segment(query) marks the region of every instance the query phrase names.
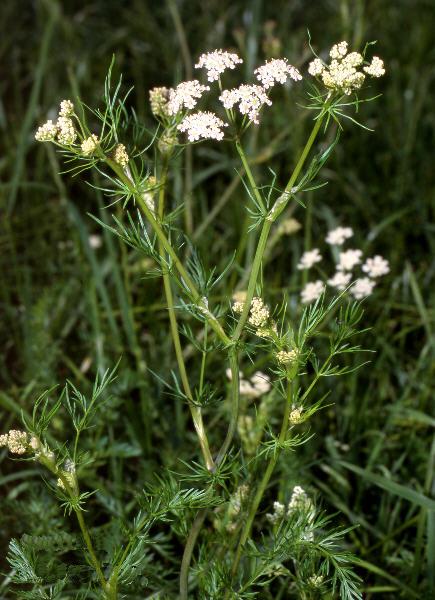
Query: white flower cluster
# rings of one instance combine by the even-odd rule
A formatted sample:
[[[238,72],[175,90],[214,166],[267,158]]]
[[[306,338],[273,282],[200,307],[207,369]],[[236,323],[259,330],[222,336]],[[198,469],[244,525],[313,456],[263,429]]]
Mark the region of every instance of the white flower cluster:
[[[38,128],[35,134],[35,140],[43,142],[56,140],[55,139],[58,132],[58,128],[56,124],[52,120],[48,120],[47,122]]]
[[[379,255],[377,255],[372,258],[368,258],[362,268],[363,271],[368,274],[372,278],[376,278],[388,274],[390,270],[388,261]]]
[[[168,102],[169,104],[170,89],[165,87],[155,87],[149,91],[149,95],[151,111],[155,116],[160,117],[168,117],[169,115]]]
[[[298,351],[295,349],[291,349],[293,350],[287,351],[283,350],[279,351],[276,355],[277,362],[282,365],[290,365],[294,363],[297,359],[298,357]]]
[[[93,154],[97,147],[99,143],[99,137],[94,134],[90,136],[82,142],[81,147],[82,152],[84,156],[89,156]]]
[[[352,276],[351,273],[348,273],[341,270],[337,270],[334,276],[327,281],[328,285],[337,289],[341,291],[345,289],[349,284]]]
[[[199,57],[198,62],[195,66],[196,69],[205,68],[207,72],[207,78],[209,82],[212,82],[218,80],[223,72],[228,69],[234,69],[237,64],[243,63],[243,60],[236,54],[219,49],[208,53],[204,53]]]
[[[285,516],[285,505],[279,502],[280,501],[274,501],[273,506],[274,511],[271,515],[271,513],[267,513],[266,515],[266,519],[273,524],[275,524]]]
[[[124,168],[126,167],[129,161],[129,157],[126,150],[125,145],[120,143],[116,147],[114,153],[114,159],[116,163],[117,163]]]
[[[289,415],[289,424],[292,425],[296,425],[300,423],[304,420],[303,415],[303,409],[300,405],[300,407],[293,406],[291,411]]]
[[[64,117],[70,117],[74,112],[74,105],[72,101],[67,99],[60,102],[59,116]]]
[[[368,277],[357,278],[349,290],[355,299],[361,299],[371,294],[376,284],[373,280],[389,272],[389,263],[382,257],[377,255],[372,258],[368,258],[362,266],[362,270]],[[362,262],[362,251],[358,249],[350,249],[339,252],[335,274],[326,281],[328,285],[340,291],[344,290],[350,285],[352,278],[352,270]],[[340,246],[348,239],[353,236],[353,230],[349,227],[338,227],[329,231],[326,237],[326,242],[331,245]],[[319,298],[325,287],[322,281],[308,282],[301,293],[302,303],[310,303]],[[309,268],[322,258],[317,248],[303,255],[298,265],[298,269]],[[338,45],[333,53],[343,52],[344,48]]]
[[[264,88],[268,89],[274,86],[276,82],[284,85],[289,77],[295,81],[298,81],[302,79],[300,72],[293,66],[287,62],[287,59],[272,59],[256,69],[254,73]]]
[[[383,61],[378,57],[374,56],[370,64],[365,66],[363,70],[369,75],[373,77],[380,77],[385,74],[385,70]]]
[[[322,586],[324,579],[323,575],[319,575],[315,574],[317,575],[313,575],[308,578],[308,584],[313,587],[315,588],[319,588]]]
[[[72,146],[75,142],[78,136],[74,124],[72,117],[74,114],[74,103],[70,100],[63,100],[60,104],[57,122],[55,124],[51,119],[38,128],[35,134],[35,140],[43,142],[54,141],[65,146]]]
[[[270,316],[270,312],[268,307],[264,303],[262,299],[258,297],[254,297],[252,300],[248,322],[255,328],[260,328],[265,327]]]
[[[348,239],[353,236],[353,232],[352,228],[348,227],[338,227],[329,231],[325,240],[328,244],[335,245],[342,245],[346,239]]]
[[[375,282],[367,277],[358,278],[355,282],[350,291],[354,298],[358,300],[365,298],[371,294],[375,286]]]
[[[309,65],[308,70],[312,76],[319,77],[328,89],[349,95],[354,91],[360,89],[365,80],[366,74],[375,77],[381,77],[385,72],[383,61],[378,57],[373,57],[372,62],[361,70],[359,70],[364,61],[364,57],[359,53],[355,52],[348,53],[348,44],[345,40],[331,47],[330,54],[331,61],[328,66],[319,58],[314,59]]]
[[[307,283],[304,287],[301,292],[301,299],[304,304],[308,304],[318,299],[324,291],[325,287],[324,283],[320,280],[315,281]]]
[[[68,146],[73,145],[77,138],[77,133],[74,127],[73,121],[70,117],[66,117],[60,116],[57,121],[57,126],[58,130],[57,135],[57,140],[60,144]]]
[[[301,486],[295,486],[292,493],[288,506],[287,512],[288,516],[289,516],[296,512],[303,511],[305,512],[313,510],[313,503],[305,491]]]
[[[76,485],[76,480],[75,471],[76,473],[75,464],[70,460],[68,458],[65,462],[61,471],[62,477],[57,478],[57,486],[64,490],[66,490],[65,485],[63,480],[66,480],[68,486],[74,489]]]
[[[39,440],[35,436],[31,436],[26,432],[19,430],[10,430],[8,433],[0,435],[0,447],[7,447],[11,453],[22,455],[29,451],[36,452],[40,446]]]
[[[240,374],[239,389],[240,395],[253,399],[258,398],[269,392],[271,388],[271,383],[268,375],[258,370],[250,379],[244,378],[242,371]],[[226,375],[230,381],[232,378],[232,374],[230,369],[226,369]]]
[[[276,501],[273,504],[274,510],[272,514],[268,513],[266,516],[267,520],[273,524],[275,524],[282,519],[286,517],[288,518],[293,516],[298,513],[304,513],[308,515],[310,523],[314,520],[315,514],[314,504],[303,488],[299,486],[295,486],[292,492],[292,494],[286,510],[285,505],[280,502]],[[312,532],[309,533],[310,539],[312,539]]]
[[[168,113],[171,115],[176,115],[183,107],[187,109],[192,109],[196,106],[197,102],[202,96],[204,92],[210,89],[209,86],[204,86],[197,80],[190,81],[182,82],[174,89],[169,89],[169,101],[167,107]]]
[[[310,269],[313,265],[322,260],[322,256],[320,254],[319,249],[316,248],[312,250],[304,252],[297,266],[298,269],[301,270]]]
[[[351,271],[355,266],[361,262],[362,251],[358,249],[349,249],[343,252],[340,252],[339,257],[339,261],[337,265],[337,271]]]
[[[229,90],[224,90],[219,98],[226,109],[232,109],[237,103],[240,113],[243,115],[247,115],[250,121],[256,124],[259,124],[259,114],[261,109],[265,104],[271,107],[272,103],[263,87],[258,85],[253,85],[243,84],[236,88]]]
[[[202,139],[209,139],[222,140],[224,136],[223,128],[229,126],[212,112],[205,112],[199,111],[199,112],[186,116],[178,126],[178,131],[187,132],[188,139],[191,143]]]

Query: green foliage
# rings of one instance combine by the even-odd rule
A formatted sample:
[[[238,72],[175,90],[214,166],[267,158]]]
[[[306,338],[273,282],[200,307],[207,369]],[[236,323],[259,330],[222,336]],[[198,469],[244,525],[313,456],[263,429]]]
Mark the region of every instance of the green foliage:
[[[187,581],[189,598],[240,598],[325,600],[331,598],[431,598],[434,592],[435,554],[433,408],[433,195],[431,142],[434,130],[431,58],[434,16],[428,1],[314,3],[209,1],[206,12],[198,2],[132,3],[124,6],[95,0],[84,11],[70,3],[46,0],[23,12],[15,2],[5,2],[2,63],[6,65],[0,113],[2,132],[0,223],[0,342],[0,432],[26,428],[56,454],[51,471],[27,452],[21,461],[8,459],[6,448],[0,448],[0,538],[5,551],[0,558],[0,596],[34,599],[102,599],[104,593],[75,512],[82,515],[105,579],[119,598],[169,600],[178,597],[182,554],[197,529]],[[227,313],[234,291],[246,290],[260,232],[272,207],[280,220],[273,225],[254,290],[270,307],[279,330],[275,339],[260,338],[249,328],[234,346],[245,381],[264,370],[272,379],[272,389],[260,398],[242,396],[234,420],[233,387],[224,372],[231,364],[227,350],[170,257],[164,252],[133,191],[151,194],[157,207],[160,190],[157,147],[166,123],[153,121],[148,106],[148,89],[202,76],[200,71],[189,72],[200,53],[214,47],[233,48],[245,59],[240,71],[229,72],[224,86],[238,86],[238,77],[272,56],[287,56],[305,74],[310,55],[307,26],[316,51],[323,59],[334,40],[347,39],[355,49],[377,37],[375,52],[385,59],[388,74],[361,97],[337,97],[327,106],[320,85],[301,84],[272,90],[273,106],[262,114],[260,127],[247,129],[242,140],[257,185],[253,188],[236,151],[227,143],[174,148],[161,227],[214,316],[232,336],[239,316]],[[308,276],[295,268],[302,252],[319,245],[327,230],[339,225],[353,226],[354,247],[389,258],[391,272],[364,304],[347,302],[347,291],[331,300],[329,293],[303,310],[298,295]],[[86,157],[33,143],[33,132],[65,97],[73,97],[85,135],[97,132],[108,155],[122,142],[131,156],[129,182],[110,170],[100,155]],[[273,523],[267,518],[276,500],[287,506],[295,485],[306,487],[316,511]],[[263,494],[235,576],[233,560],[256,491],[270,461],[277,461]],[[311,119],[323,117],[321,132],[291,190],[283,191],[309,133]],[[177,317],[190,394],[177,367],[169,323],[170,313]],[[215,468],[206,466],[191,415],[197,410],[202,416]],[[276,350],[298,348],[290,397],[286,385],[289,369],[275,362]],[[300,422],[279,436],[285,406],[301,409]],[[174,306],[169,310],[160,280],[167,274],[172,280]],[[61,490],[56,479],[62,472],[76,478],[77,490]],[[291,217],[301,222],[303,230],[287,236],[279,227]],[[325,252],[315,276],[323,279],[332,262]]]

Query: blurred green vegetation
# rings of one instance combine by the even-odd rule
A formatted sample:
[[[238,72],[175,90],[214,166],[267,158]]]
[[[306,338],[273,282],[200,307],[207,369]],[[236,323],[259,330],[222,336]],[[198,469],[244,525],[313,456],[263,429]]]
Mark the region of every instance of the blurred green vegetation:
[[[387,76],[373,85],[373,93],[383,93],[377,101],[362,107],[360,119],[375,132],[367,132],[349,123],[322,177],[330,183],[310,195],[307,211],[298,206],[293,215],[305,226],[301,233],[280,239],[270,253],[267,268],[269,301],[279,303],[284,294],[294,306],[301,280],[295,266],[303,249],[321,244],[328,227],[340,223],[354,228],[356,246],[389,258],[391,271],[365,305],[364,325],[372,327],[362,344],[377,351],[370,365],[337,382],[327,381],[335,405],[313,422],[314,438],[302,453],[288,460],[288,482],[306,481],[319,495],[329,512],[341,511],[343,524],[359,524],[347,540],[362,561],[360,568],[368,598],[429,598],[435,577],[435,513],[410,492],[433,498],[435,453],[433,400],[434,362],[434,149],[435,9],[431,0],[309,1],[296,0],[118,1],[111,0],[18,2],[2,0],[0,13],[3,26],[0,42],[1,81],[0,226],[0,401],[1,431],[19,422],[40,392],[69,378],[87,388],[95,375],[122,359],[114,400],[107,410],[106,422],[93,439],[106,459],[118,436],[120,462],[97,474],[101,512],[107,509],[103,500],[124,486],[128,493],[162,464],[175,465],[177,457],[191,458],[197,447],[188,417],[147,370],[147,365],[167,380],[174,363],[160,281],[143,278],[143,260],[100,229],[87,213],[107,219],[122,208],[103,209],[106,200],[80,177],[58,176],[64,168],[53,148],[33,142],[35,126],[53,116],[61,99],[79,96],[88,106],[98,106],[111,56],[116,56],[115,71],[122,74],[124,88],[134,87],[129,100],[140,122],[152,128],[147,91],[155,85],[171,85],[192,75],[191,68],[200,53],[215,48],[234,48],[243,57],[245,77],[268,56],[285,56],[305,72],[309,54],[307,29],[317,50],[321,52],[343,38],[356,49],[377,39],[376,52],[386,62]],[[255,236],[246,237],[245,192],[236,175],[237,160],[224,144],[203,144],[193,150],[193,180],[182,162],[172,182],[173,200],[190,187],[193,207],[192,236],[206,264],[221,271],[242,237],[235,267],[218,293],[224,295],[250,266]],[[285,179],[309,129],[309,115],[300,92],[297,106],[284,90],[248,143],[260,181],[268,177],[264,161]],[[38,520],[38,510],[49,502],[31,464],[8,461],[0,454],[0,491],[5,503],[0,522],[1,547],[25,531],[42,529],[50,511]],[[59,418],[53,435],[66,440],[69,421]],[[224,386],[223,367],[215,357],[215,379]],[[20,510],[32,494],[35,502],[21,519]],[[101,247],[91,243],[98,233]],[[351,466],[347,469],[337,463],[338,458]]]

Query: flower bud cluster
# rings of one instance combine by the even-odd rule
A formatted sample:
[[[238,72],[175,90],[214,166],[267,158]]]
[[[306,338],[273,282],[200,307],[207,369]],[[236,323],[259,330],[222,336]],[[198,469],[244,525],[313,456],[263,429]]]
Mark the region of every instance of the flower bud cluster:
[[[348,44],[345,40],[332,47],[329,54],[331,61],[329,65],[325,64],[321,59],[317,58],[312,61],[309,65],[308,72],[313,76],[321,79],[324,85],[330,90],[349,95],[354,91],[360,89],[364,82],[367,75],[374,77],[381,77],[385,72],[383,61],[378,57],[373,57],[372,62],[360,69],[364,62],[364,58],[360,53],[356,52],[348,53]]]
[[[303,412],[303,408],[301,407],[297,407],[293,406],[291,411],[289,415],[289,424],[291,425],[295,425],[299,424],[304,421]]]
[[[17,430],[10,430],[9,432],[0,436],[0,447],[7,447],[11,453],[20,455],[24,454],[32,449],[30,442],[28,433],[23,431]]]
[[[84,156],[89,156],[93,154],[97,147],[99,143],[99,137],[94,134],[90,136],[82,142],[81,147],[82,152]]]
[[[159,118],[166,118],[170,116],[170,113],[168,108],[170,89],[165,87],[155,87],[149,91],[149,95],[151,111],[153,115]]]
[[[114,161],[124,168],[126,167],[129,161],[129,157],[126,150],[125,145],[120,143],[116,147],[114,153]]]
[[[297,349],[293,349],[289,351],[283,350],[277,352],[276,357],[278,363],[282,365],[286,365],[286,366],[294,364],[297,361],[298,357],[298,353]]]
[[[266,519],[273,524],[276,524],[283,519],[298,516],[302,513],[304,516],[308,516],[308,520],[311,524],[314,520],[315,514],[315,508],[313,503],[303,488],[299,486],[295,486],[286,509],[285,505],[280,502],[276,501],[273,504],[274,512],[266,514]],[[313,535],[311,531],[304,534],[304,539],[313,539]]]

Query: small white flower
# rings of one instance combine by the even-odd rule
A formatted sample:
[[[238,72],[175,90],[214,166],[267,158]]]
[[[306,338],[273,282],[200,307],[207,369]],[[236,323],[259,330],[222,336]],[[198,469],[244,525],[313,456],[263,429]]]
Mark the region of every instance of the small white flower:
[[[313,76],[317,76],[321,74],[325,68],[325,67],[321,59],[317,58],[310,62],[308,69],[309,74]]]
[[[227,52],[220,49],[211,52],[202,54],[199,58],[195,68],[205,68],[207,72],[207,79],[211,82],[218,80],[221,74],[228,69],[234,69],[237,64],[243,63],[243,60],[239,58],[237,54]]]
[[[352,52],[349,54],[343,59],[342,64],[346,66],[347,67],[355,67],[360,66],[363,62],[364,61],[363,57],[360,53],[356,52]]]
[[[376,278],[383,275],[387,274],[390,270],[388,261],[381,256],[377,255],[372,258],[368,258],[362,267],[362,270],[370,276],[368,277]]]
[[[233,313],[234,312],[240,314],[243,312],[244,308],[244,302],[239,301],[235,301],[232,306]]]
[[[240,378],[239,387],[239,391],[240,395],[252,398],[256,398],[259,396],[258,392],[254,386],[253,386],[249,380],[241,379]]]
[[[251,382],[254,387],[260,395],[265,394],[270,391],[271,387],[270,379],[267,374],[257,370],[251,378]]]
[[[64,100],[60,103],[59,116],[66,117],[70,117],[74,112],[74,105],[72,101],[70,100]]]
[[[263,327],[267,324],[270,314],[269,308],[265,305],[262,299],[258,297],[253,297],[250,309],[250,314],[248,322],[256,328]]]
[[[383,61],[378,57],[374,56],[370,65],[366,66],[363,70],[369,75],[373,77],[380,77],[384,75],[385,74],[385,70]]]
[[[303,407],[297,407],[293,406],[291,411],[289,415],[289,421],[290,425],[296,425],[302,422],[303,420]]]
[[[268,97],[265,90],[262,86],[243,84],[237,88],[230,90],[224,90],[219,98],[226,109],[232,109],[237,103],[239,106],[239,110],[242,115],[248,115],[249,118],[253,123],[258,124],[259,113],[264,104],[268,105],[272,105],[271,101]]]
[[[308,283],[306,284],[301,293],[301,299],[304,304],[310,303],[316,300],[320,297],[324,290],[324,285],[322,281],[318,280],[317,281]]]
[[[330,53],[330,57],[333,59],[340,59],[344,57],[347,53],[348,49],[348,43],[345,41],[339,42],[341,43],[336,44],[331,48]]]
[[[370,279],[366,277],[360,278],[356,280],[350,291],[351,294],[358,300],[362,299],[368,296],[372,293],[374,287],[375,287],[376,283]]]
[[[353,232],[352,228],[348,227],[338,227],[335,229],[329,231],[326,240],[327,243],[333,245],[342,245],[345,240],[353,236]]]
[[[98,145],[99,141],[98,137],[94,134],[90,136],[82,142],[81,147],[82,152],[84,156],[88,156],[93,154],[93,153],[96,149]]]
[[[124,144],[121,143],[116,146],[114,153],[114,159],[116,163],[125,168],[127,165],[129,161],[129,157],[125,147]]]
[[[178,126],[178,131],[187,132],[188,140],[191,142],[197,141],[201,139],[209,139],[222,140],[224,136],[223,127],[229,126],[213,113],[211,112],[200,112],[202,111],[186,116]]]
[[[18,430],[11,430],[6,434],[0,435],[0,447],[7,446],[10,452],[21,455],[25,453],[28,449],[29,445],[28,439],[28,435],[26,432]]]
[[[289,76],[293,81],[298,81],[302,79],[300,72],[293,66],[287,62],[287,59],[273,59],[268,61],[263,65],[257,68],[254,73],[264,88],[268,89],[274,86],[276,82],[283,84],[285,84]]]
[[[72,119],[66,117],[60,116],[57,121],[58,135],[58,140],[60,144],[67,145],[71,145],[76,141],[77,136]]]
[[[358,249],[351,249],[340,253],[339,258],[339,262],[337,266],[337,270],[342,271],[348,271],[352,270],[355,266],[361,262],[362,251]]]
[[[322,575],[312,575],[308,580],[309,585],[310,585],[315,588],[317,588],[321,587],[322,584],[324,579]]]
[[[196,106],[198,99],[202,96],[204,92],[210,89],[209,86],[205,86],[195,79],[191,81],[181,82],[176,88],[169,91],[169,101],[167,107],[168,113],[171,115],[176,115],[183,107],[187,109],[192,109]]]
[[[281,503],[279,501],[275,501],[273,504],[274,511],[271,515],[271,513],[267,513],[266,515],[266,519],[273,524],[276,524],[279,520],[283,518],[285,514],[285,506]]]
[[[314,507],[311,500],[305,491],[301,486],[295,486],[292,493],[287,509],[287,515],[290,516],[295,512],[303,511],[304,512],[308,511],[313,512]]]
[[[297,360],[298,356],[298,351],[295,349],[293,349],[289,351],[282,350],[280,351],[276,354],[276,358],[279,364],[285,365],[289,365],[293,363]]]
[[[273,504],[275,514],[276,514],[279,516],[283,516],[285,511],[285,507],[284,504],[280,503],[279,501],[275,501]]]
[[[347,273],[342,271],[337,271],[333,277],[327,281],[328,285],[336,288],[339,290],[343,290],[349,285],[351,278],[351,273]]]
[[[54,140],[58,131],[58,128],[56,124],[54,124],[52,120],[48,120],[47,122],[38,128],[35,134],[35,140],[43,142],[50,141]]]
[[[97,249],[101,247],[103,242],[101,236],[97,234],[91,234],[88,239],[90,247],[94,249]]]
[[[308,269],[318,262],[322,261],[322,256],[320,255],[319,250],[316,248],[312,250],[304,252],[297,266],[298,269],[301,270]]]

